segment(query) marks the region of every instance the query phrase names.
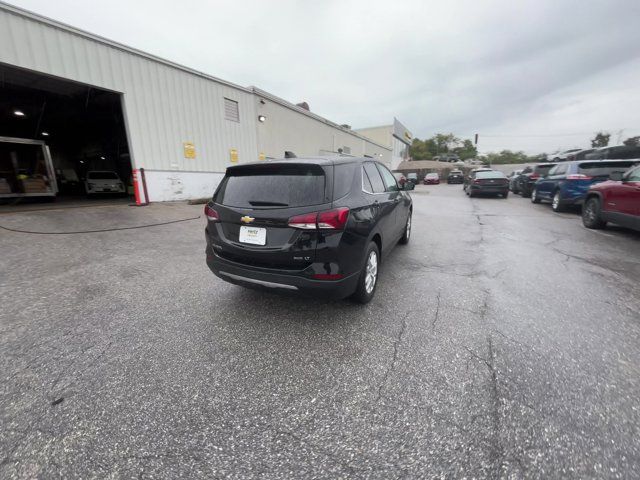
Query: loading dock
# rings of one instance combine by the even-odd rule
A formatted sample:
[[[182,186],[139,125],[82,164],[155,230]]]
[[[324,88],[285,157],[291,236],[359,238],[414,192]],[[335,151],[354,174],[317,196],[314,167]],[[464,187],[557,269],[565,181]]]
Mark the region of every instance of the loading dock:
[[[91,183],[87,178],[89,172],[98,171],[115,172],[125,185],[125,194],[132,194],[132,169],[120,93],[39,73],[0,63],[0,199],[20,199],[26,197],[47,197],[83,198],[91,193]],[[115,197],[118,191],[101,197]]]

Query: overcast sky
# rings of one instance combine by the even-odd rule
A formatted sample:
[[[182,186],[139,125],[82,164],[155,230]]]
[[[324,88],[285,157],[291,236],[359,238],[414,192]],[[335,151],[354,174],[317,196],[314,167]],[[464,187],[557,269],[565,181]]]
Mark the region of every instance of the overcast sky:
[[[395,115],[420,139],[448,131],[467,138],[479,132],[481,152],[521,148],[529,153],[550,152],[560,148],[587,147],[594,132],[601,129],[611,132],[613,141],[640,133],[640,0],[607,0],[393,1],[296,1],[112,0],[99,2],[76,0],[12,0],[13,4],[77,27],[244,86],[254,85],[292,102],[307,101],[313,111],[338,123],[347,123],[356,128],[390,123]]]

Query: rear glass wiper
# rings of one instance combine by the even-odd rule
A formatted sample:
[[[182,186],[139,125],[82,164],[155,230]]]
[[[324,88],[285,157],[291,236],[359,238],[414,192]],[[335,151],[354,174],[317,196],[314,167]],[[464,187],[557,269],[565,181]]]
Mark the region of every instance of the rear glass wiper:
[[[290,205],[283,203],[277,202],[263,201],[252,200],[248,201],[248,203],[253,206],[281,206],[285,207]]]

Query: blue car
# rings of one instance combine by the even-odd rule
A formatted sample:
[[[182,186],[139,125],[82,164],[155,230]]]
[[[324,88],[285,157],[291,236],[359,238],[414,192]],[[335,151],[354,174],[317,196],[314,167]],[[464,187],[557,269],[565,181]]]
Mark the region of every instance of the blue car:
[[[565,210],[567,207],[582,204],[591,185],[608,180],[612,172],[624,172],[634,165],[640,164],[640,159],[633,159],[629,160],[588,160],[564,162],[558,164],[549,171],[547,175],[537,181],[534,185],[531,197],[532,203],[539,203],[543,201],[551,201],[552,209],[557,212]]]

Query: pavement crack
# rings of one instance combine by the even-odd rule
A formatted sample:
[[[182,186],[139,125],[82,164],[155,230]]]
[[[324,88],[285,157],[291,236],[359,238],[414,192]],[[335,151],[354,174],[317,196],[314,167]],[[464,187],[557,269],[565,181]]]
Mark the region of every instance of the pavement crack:
[[[497,479],[502,465],[504,454],[500,439],[500,400],[498,388],[497,373],[495,366],[495,355],[492,338],[489,334],[487,337],[488,353],[488,359],[487,363],[490,373],[490,395],[492,403],[491,410],[493,440],[492,443],[493,445],[492,458],[495,463],[496,470],[495,475]]]
[[[393,345],[393,354],[389,366],[385,372],[382,379],[377,388],[377,394],[375,400],[376,404],[380,401],[383,395],[383,391],[387,383],[389,377],[396,367],[398,358],[400,343],[401,345],[407,326],[407,319],[409,311],[402,316],[401,328],[400,328]]]
[[[437,300],[435,313],[432,322],[432,332],[435,332],[436,325],[439,319],[440,306],[441,300],[441,293],[442,292],[438,291],[436,299]]]

